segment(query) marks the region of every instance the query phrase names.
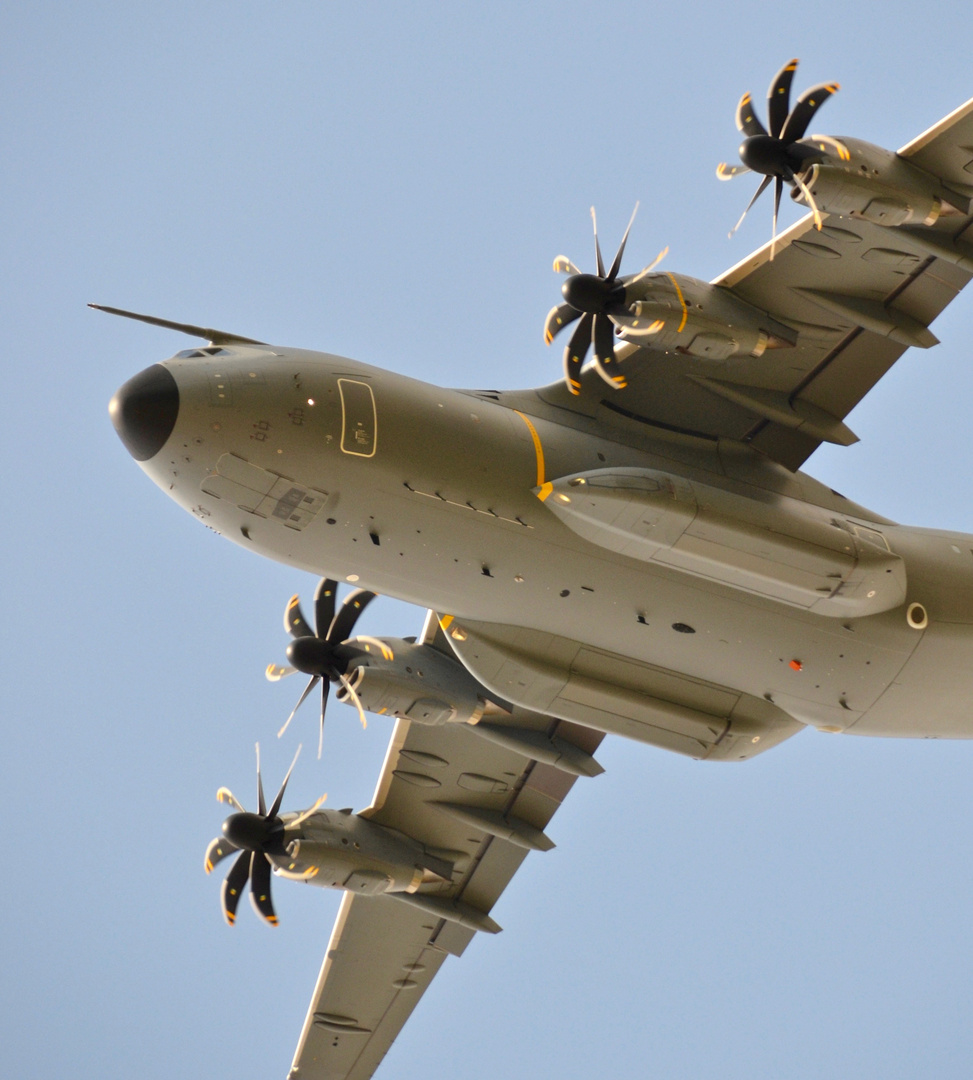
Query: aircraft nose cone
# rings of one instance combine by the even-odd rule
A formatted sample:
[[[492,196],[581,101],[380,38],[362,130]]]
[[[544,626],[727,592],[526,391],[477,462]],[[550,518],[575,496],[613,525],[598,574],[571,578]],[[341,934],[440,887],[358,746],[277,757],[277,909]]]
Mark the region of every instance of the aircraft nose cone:
[[[138,461],[147,461],[157,454],[174,430],[179,408],[179,391],[172,373],[160,363],[146,369],[125,383],[116,393],[109,404],[109,413],[116,431],[130,453]]]

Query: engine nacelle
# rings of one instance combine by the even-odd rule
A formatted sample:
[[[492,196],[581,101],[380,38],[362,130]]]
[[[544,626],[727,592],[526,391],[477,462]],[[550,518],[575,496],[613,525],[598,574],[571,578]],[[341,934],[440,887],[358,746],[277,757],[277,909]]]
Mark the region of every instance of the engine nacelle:
[[[301,825],[300,834],[290,840],[285,830],[286,856],[275,856],[273,860],[277,872],[280,876],[307,881],[320,887],[335,888],[372,895],[390,892],[414,892],[426,878],[428,870],[441,879],[450,880],[453,864],[425,851],[423,845],[402,834],[348,812],[323,810],[315,813]]]
[[[761,356],[766,349],[792,346],[795,342],[795,331],[780,324],[766,313],[742,300],[726,288],[682,275],[665,273],[650,275],[626,289],[626,299],[630,300],[629,316],[613,317],[623,339],[664,351],[674,350],[707,359],[724,360],[734,356]]]
[[[933,225],[942,211],[942,198],[930,192],[878,183],[872,176],[861,173],[849,172],[842,168],[828,165],[814,165],[805,181],[820,211],[834,215],[863,219],[873,223],[888,226],[911,224]],[[791,192],[795,201],[808,204],[799,188]]]
[[[364,656],[347,675],[365,710],[384,715],[391,715],[430,725],[452,722],[477,722],[483,714],[485,703],[480,696],[478,684],[459,663],[428,645],[419,645],[397,639],[383,639],[388,648],[386,654]],[[336,694],[339,701],[347,701],[350,695],[342,686]]]
[[[845,139],[829,139],[818,142],[814,137],[806,141],[829,153],[829,161],[812,165],[801,177],[821,212],[855,218],[890,227],[910,224],[930,226],[937,221],[946,202],[965,213],[969,210],[969,198],[947,188],[938,178],[892,152],[859,140]],[[806,195],[797,187],[790,192],[794,200],[808,206]]]

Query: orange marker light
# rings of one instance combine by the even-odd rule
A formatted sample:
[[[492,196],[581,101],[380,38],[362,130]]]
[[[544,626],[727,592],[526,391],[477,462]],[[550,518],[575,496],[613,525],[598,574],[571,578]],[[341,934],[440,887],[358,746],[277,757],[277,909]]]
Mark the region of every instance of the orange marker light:
[[[796,659],[792,659],[789,663],[790,668],[796,671],[801,671],[803,667],[802,661]]]

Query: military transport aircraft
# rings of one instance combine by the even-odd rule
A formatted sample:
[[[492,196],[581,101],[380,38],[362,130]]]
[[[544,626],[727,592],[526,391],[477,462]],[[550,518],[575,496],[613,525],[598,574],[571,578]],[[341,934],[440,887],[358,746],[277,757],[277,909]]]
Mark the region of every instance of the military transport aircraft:
[[[766,129],[745,95],[738,110],[743,166],[719,166],[721,178],[756,170],[775,191],[772,241],[711,283],[654,268],[621,275],[624,242],[606,271],[597,239],[594,275],[559,256],[564,301],[547,316],[546,336],[573,324],[561,381],[531,391],[449,391],[335,355],[264,344],[235,334],[107,309],[208,340],[136,375],[114,397],[109,410],[120,437],[149,477],[204,524],[241,546],[323,577],[309,621],[296,598],[286,608],[287,664],[267,669],[274,680],[299,670],[309,677],[298,704],[321,687],[321,722],[331,685],[342,703],[397,718],[374,800],[361,814],[313,806],[299,814],[280,813],[287,779],[268,810],[259,777],[256,813],[220,789],[235,811],[206,853],[207,868],[232,855],[222,906],[231,922],[248,879],[255,909],[273,923],[270,872],[345,891],[290,1074],[306,1080],[370,1077],[447,954],[460,955],[475,933],[499,930],[489,911],[529,851],[552,847],[544,829],[575,781],[601,772],[593,752],[608,732],[709,761],[744,762],[806,728],[874,736],[973,737],[973,537],[902,526],[841,496],[799,470],[818,444],[856,442],[844,418],[907,348],[937,344],[928,326],[973,276],[973,100],[894,154],[854,139],[804,134],[834,86],[813,88],[789,108],[793,61],[771,83]],[[352,636],[358,615],[377,591],[429,609],[416,640]],[[777,237],[777,209],[785,185],[811,212]],[[337,604],[338,582],[359,586]]]

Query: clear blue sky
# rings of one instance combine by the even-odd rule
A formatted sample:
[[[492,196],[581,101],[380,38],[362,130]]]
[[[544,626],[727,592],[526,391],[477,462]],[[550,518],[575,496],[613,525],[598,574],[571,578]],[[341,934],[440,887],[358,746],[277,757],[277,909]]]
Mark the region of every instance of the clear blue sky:
[[[709,279],[768,237],[769,198],[727,239],[753,185],[717,183],[713,167],[736,153],[735,104],[745,89],[761,100],[773,72],[792,55],[802,58],[796,88],[831,79],[843,84],[815,126],[897,148],[971,96],[968,2],[590,4],[40,3],[0,10],[0,212],[2,216],[4,649],[0,650],[4,887],[0,893],[0,1055],[3,1073],[24,1079],[286,1075],[336,910],[338,896],[275,881],[281,927],[273,932],[245,911],[232,931],[219,918],[219,881],[202,874],[203,850],[224,816],[213,795],[221,783],[254,802],[253,742],[262,741],[268,787],[277,785],[301,736],[307,746],[287,799],[300,807],[327,789],[331,807],[368,803],[390,731],[379,717],[362,734],[351,710],[331,709],[325,763],[315,762],[312,710],[278,743],[274,736],[297,691],[263,681],[263,665],[283,655],[282,610],[291,592],[312,593],[314,579],[249,555],[203,529],[148,482],[115,437],[105,407],[128,376],[188,345],[188,338],[87,311],[90,300],[351,356],[447,385],[500,387],[546,384],[560,372],[559,350],[542,345],[542,319],[559,294],[550,259],[561,252],[590,268],[589,204],[597,204],[606,249],[614,247],[636,200],[642,201],[626,265],[642,265],[669,243],[667,267]],[[387,1059],[380,1078],[655,1076],[667,1079],[968,1077],[973,1048],[972,744],[868,741],[806,733],[745,767],[705,765],[612,739],[602,747],[606,776],[579,784],[550,829],[558,849],[530,859],[494,911],[506,931],[448,962]],[[937,321],[938,349],[907,355],[850,419],[862,443],[814,455],[808,470],[854,499],[902,521],[973,531],[970,415],[973,292]],[[369,610],[364,631],[415,633],[423,613],[384,599]]]

